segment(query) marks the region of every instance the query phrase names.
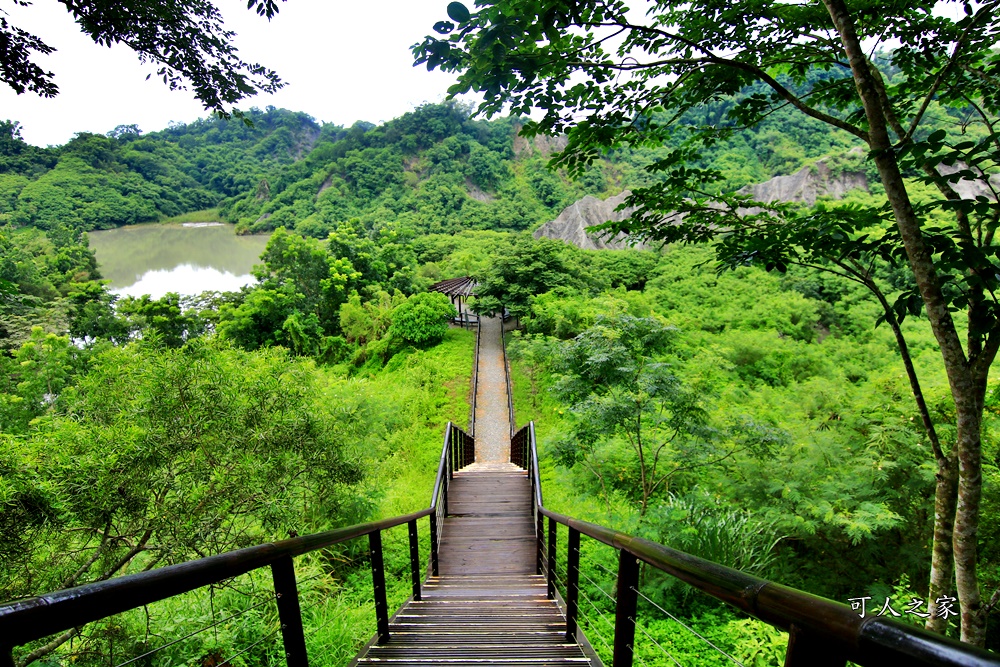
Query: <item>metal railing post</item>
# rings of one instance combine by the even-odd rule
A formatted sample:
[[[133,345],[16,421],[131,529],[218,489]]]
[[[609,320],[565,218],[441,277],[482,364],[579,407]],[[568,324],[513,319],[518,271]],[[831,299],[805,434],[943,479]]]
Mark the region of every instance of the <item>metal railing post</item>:
[[[547,548],[548,565],[547,586],[547,595],[549,599],[554,599],[556,591],[556,553],[557,531],[557,524],[555,520],[549,517]]]
[[[448,469],[448,477],[451,479],[455,470],[455,458],[454,454],[455,446],[455,436],[453,426],[450,421],[448,424],[448,445],[447,449]]]
[[[447,517],[449,513],[448,502],[448,491],[450,484],[450,476],[443,481],[442,509],[442,517]]]
[[[796,626],[792,625],[789,632],[789,640],[784,663],[784,667],[801,667],[807,665],[811,667],[845,667],[847,661],[844,655],[835,644],[822,641],[814,635],[804,632]]]
[[[291,556],[285,556],[275,561],[271,566],[272,576],[286,659],[287,667],[308,667],[308,661],[293,561]]]
[[[373,580],[373,588],[377,625],[377,643],[384,644],[389,641],[388,614],[382,546],[380,530],[369,533],[370,556]]]
[[[632,667],[634,652],[635,622],[638,597],[639,573],[639,563],[637,558],[623,548],[619,553],[619,564],[617,586],[613,656],[612,667]]]
[[[439,576],[438,548],[437,519],[435,512],[429,515],[430,525],[430,538],[431,560],[431,572],[432,576]]]
[[[413,520],[408,523],[409,546],[412,578],[413,600],[418,601],[421,599],[421,591],[419,553],[419,543],[417,521]]]
[[[576,642],[576,637],[579,587],[580,535],[579,531],[569,527],[567,563],[566,608],[566,638],[568,642]]]
[[[536,534],[536,574],[541,575],[543,572],[544,546],[544,516],[536,510],[536,524],[535,528]]]

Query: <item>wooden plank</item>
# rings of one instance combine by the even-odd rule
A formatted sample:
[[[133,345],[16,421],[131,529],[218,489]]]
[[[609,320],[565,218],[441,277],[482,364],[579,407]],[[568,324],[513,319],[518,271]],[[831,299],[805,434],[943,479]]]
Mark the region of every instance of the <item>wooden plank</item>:
[[[449,488],[449,516],[445,519],[439,549],[439,576],[430,576],[423,582],[420,601],[410,601],[397,612],[390,624],[390,641],[384,645],[370,645],[356,658],[356,665],[384,664],[396,667],[440,665],[451,667],[479,667],[494,664],[510,667],[568,666],[601,665],[595,656],[590,659],[578,644],[567,642],[565,616],[555,601],[547,599],[545,578],[535,574],[535,529],[531,514],[530,484],[526,473],[507,464],[474,465],[457,472]]]

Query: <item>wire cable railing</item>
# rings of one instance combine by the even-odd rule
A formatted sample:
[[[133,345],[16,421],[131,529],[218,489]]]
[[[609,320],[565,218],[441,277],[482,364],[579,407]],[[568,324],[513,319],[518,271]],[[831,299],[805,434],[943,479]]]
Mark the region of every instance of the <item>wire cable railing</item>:
[[[225,617],[199,629],[189,633],[151,650],[129,659],[114,666],[115,667],[124,667],[145,658],[149,657],[209,630],[217,627],[229,621],[242,616],[252,611],[273,603],[274,599],[270,598],[259,603],[246,608],[240,611]]]
[[[636,628],[648,639],[672,662],[678,667],[686,667],[679,661],[668,651],[651,635],[637,621],[633,621]]]
[[[281,625],[279,624],[274,629],[259,640],[236,653],[216,665],[216,667],[223,667],[228,664],[233,660],[248,652],[271,638],[281,630]]]
[[[438,548],[447,511],[449,481],[455,471],[474,462],[474,438],[450,422],[446,426],[441,455],[429,507],[410,514],[274,542],[23,599],[0,605],[0,667],[14,667],[14,649],[60,633],[73,632],[88,624],[203,588],[213,587],[262,568],[270,568],[273,587],[267,599],[220,620],[215,620],[192,632],[124,661],[115,662],[113,647],[107,665],[127,667],[272,602],[278,611],[275,628],[267,635],[214,666],[222,667],[280,632],[288,667],[308,667],[299,586],[327,575],[326,571],[297,580],[294,558],[367,536],[376,622],[376,642],[389,642],[389,619],[382,533],[405,524],[408,538],[388,541],[390,547],[408,550],[413,599],[419,601],[423,577],[420,559],[418,520],[429,516],[430,557],[427,569],[436,576],[438,568]]]
[[[644,600],[681,626],[704,643],[726,658],[740,667],[746,667],[743,663],[719,647],[689,626],[676,616],[665,609],[650,598],[636,589],[632,589]]]
[[[527,470],[530,479],[537,552],[537,573],[546,577],[550,599],[561,595],[565,603],[567,639],[587,640],[578,623],[582,602],[614,635],[610,644],[600,630],[592,633],[610,654],[612,667],[629,667],[646,659],[636,651],[636,631],[676,667],[684,662],[638,620],[639,601],[656,610],[707,648],[739,667],[744,663],[640,590],[640,563],[661,571],[755,618],[788,633],[785,667],[846,667],[848,660],[862,667],[902,664],[941,667],[1000,667],[1000,659],[995,654],[916,627],[880,617],[862,618],[848,606],[784,586],[646,540],[551,511],[543,505],[534,424],[530,423],[512,435],[511,462]],[[617,593],[613,596],[581,567],[580,536],[615,549],[619,562],[615,573],[594,558],[584,562],[614,580]],[[564,547],[566,577],[559,576],[558,546]],[[615,607],[613,623],[600,607],[609,602]],[[565,544],[557,545],[560,525],[568,529]],[[596,620],[583,618],[588,628],[599,628]],[[587,591],[599,592],[601,604],[596,604]]]
[[[584,572],[579,573],[595,588],[601,592],[604,596],[614,604],[616,602],[614,598],[599,585],[591,579]]]
[[[726,652],[675,616],[667,611],[660,605],[637,589],[633,589],[641,598],[677,623],[705,645],[740,667],[746,667],[741,662]],[[635,627],[648,642],[658,650],[660,654],[677,667],[687,667],[674,655],[636,619],[632,619]],[[610,620],[606,612],[598,607],[582,588],[579,593],[602,624],[614,634],[614,625]],[[596,590],[604,600],[610,603],[613,609],[617,601],[603,586],[588,575],[581,568],[580,575],[590,586],[591,590]],[[597,560],[591,560],[586,563],[613,578],[617,575]],[[567,578],[557,572],[556,577],[557,589],[566,590]],[[603,632],[596,632],[592,635],[597,637],[606,645]],[[642,664],[648,663],[637,651],[634,656]],[[580,617],[589,621],[589,613],[579,612]],[[593,629],[601,629],[587,623]],[[633,644],[633,650],[637,649]]]

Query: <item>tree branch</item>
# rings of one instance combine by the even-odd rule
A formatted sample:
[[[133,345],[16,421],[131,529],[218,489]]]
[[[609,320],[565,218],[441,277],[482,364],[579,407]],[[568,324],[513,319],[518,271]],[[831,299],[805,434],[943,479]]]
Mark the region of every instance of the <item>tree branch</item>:
[[[19,659],[16,663],[17,667],[24,667],[50,654],[79,633],[82,628],[79,626],[68,630],[48,643],[36,649]]]

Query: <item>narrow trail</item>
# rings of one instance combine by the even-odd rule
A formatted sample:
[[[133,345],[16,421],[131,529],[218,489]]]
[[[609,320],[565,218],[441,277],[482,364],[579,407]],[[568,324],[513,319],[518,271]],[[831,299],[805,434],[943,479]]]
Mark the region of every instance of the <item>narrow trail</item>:
[[[510,427],[507,390],[502,337],[502,319],[498,317],[481,317],[480,322],[480,343],[478,369],[478,388],[476,397],[475,432],[476,462],[481,463],[508,462],[510,453]]]

